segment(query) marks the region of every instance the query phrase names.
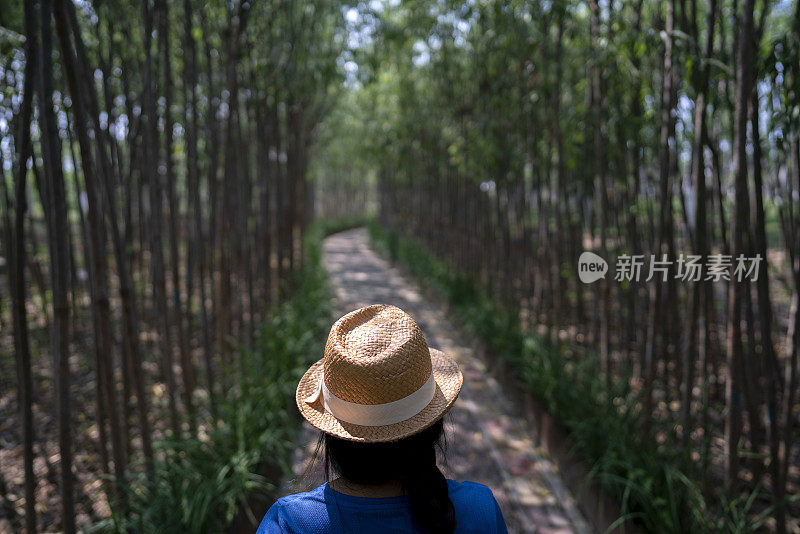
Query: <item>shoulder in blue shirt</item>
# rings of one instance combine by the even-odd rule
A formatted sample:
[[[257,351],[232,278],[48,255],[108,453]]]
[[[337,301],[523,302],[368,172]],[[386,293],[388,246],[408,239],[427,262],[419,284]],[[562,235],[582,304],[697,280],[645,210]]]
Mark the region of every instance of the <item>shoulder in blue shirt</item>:
[[[287,496],[280,499],[268,510],[258,529],[257,534],[291,533],[302,534],[329,534],[368,533],[394,534],[419,532],[413,525],[407,496],[380,498],[355,497],[336,492],[325,483],[311,491]],[[500,508],[490,489],[484,485],[472,482],[456,482],[448,479],[449,495],[455,507],[457,522],[456,534],[482,533],[487,534],[505,534],[507,530]]]

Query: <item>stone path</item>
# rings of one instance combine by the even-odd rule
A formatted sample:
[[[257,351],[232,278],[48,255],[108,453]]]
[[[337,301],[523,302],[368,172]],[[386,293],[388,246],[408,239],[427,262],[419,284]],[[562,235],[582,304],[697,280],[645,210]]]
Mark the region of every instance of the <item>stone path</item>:
[[[323,263],[336,292],[337,317],[365,305],[380,303],[397,305],[415,318],[431,347],[437,348],[454,357],[462,369],[464,382],[459,398],[445,420],[447,443],[446,463],[441,466],[446,476],[456,480],[473,480],[491,487],[501,507],[510,532],[553,533],[587,533],[591,531],[546,454],[535,447],[527,432],[525,420],[503,395],[500,386],[486,371],[485,363],[461,340],[465,339],[447,318],[444,307],[428,301],[414,282],[369,248],[365,229],[355,229],[330,236],[324,242]],[[322,482],[321,462],[317,462],[307,474],[308,461],[317,443],[318,433],[308,424],[302,437],[306,445],[295,454],[294,467],[297,478],[286,483],[285,494],[310,489]]]

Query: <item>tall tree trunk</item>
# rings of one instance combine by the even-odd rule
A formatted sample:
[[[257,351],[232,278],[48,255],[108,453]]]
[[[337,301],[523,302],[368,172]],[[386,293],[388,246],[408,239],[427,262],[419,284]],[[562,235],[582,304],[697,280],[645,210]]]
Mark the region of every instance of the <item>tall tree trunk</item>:
[[[783,232],[786,245],[791,260],[794,289],[789,316],[789,325],[786,337],[786,351],[788,358],[785,369],[784,388],[782,411],[782,433],[780,437],[779,460],[780,465],[776,487],[776,500],[779,504],[776,514],[778,533],[786,532],[787,527],[787,506],[786,500],[789,469],[792,459],[792,451],[796,440],[794,436],[795,420],[792,413],[797,401],[798,371],[798,353],[800,353],[800,246],[798,238],[800,234],[800,210],[792,214],[792,204],[788,203],[782,210],[784,219]],[[789,190],[800,191],[800,132],[795,128],[789,144],[791,169],[789,183]],[[794,27],[800,30],[800,4],[798,4],[795,14]],[[796,73],[800,73],[800,63],[793,64]]]
[[[96,133],[97,153],[102,173],[110,179],[97,181],[104,199],[101,203],[106,211],[106,220],[110,223],[113,248],[119,276],[119,290],[122,307],[125,358],[129,361],[137,399],[137,409],[140,425],[142,445],[147,470],[152,473],[153,465],[153,454],[149,420],[150,415],[148,398],[144,384],[138,322],[136,311],[136,296],[129,267],[132,263],[127,256],[128,240],[124,241],[119,225],[115,184],[118,180],[113,179],[114,170],[109,162],[104,143],[108,144],[108,138],[101,125],[98,101],[93,83],[87,81],[93,79],[94,70],[90,68],[88,59],[77,21],[74,5],[70,2],[61,2],[60,7],[66,11],[69,20],[77,54],[77,67],[81,73],[77,76],[78,82],[84,84],[83,89],[90,111],[90,118]]]
[[[590,65],[591,79],[591,94],[593,153],[593,178],[599,191],[600,204],[599,211],[600,255],[604,258],[608,258],[607,242],[608,214],[608,200],[605,151],[602,139],[602,123],[601,102],[603,98],[601,83],[602,74],[598,56],[598,51],[600,36],[599,5],[597,0],[590,0],[590,23],[592,58]],[[609,277],[604,277],[600,282],[600,303],[601,311],[599,315],[600,321],[600,354],[607,387],[610,389],[611,373],[609,323],[610,312],[610,282]]]
[[[789,323],[785,343],[787,358],[784,369],[783,393],[780,422],[782,430],[779,437],[778,464],[774,499],[778,506],[776,513],[776,533],[781,534],[787,531],[787,518],[788,506],[786,502],[788,475],[795,441],[794,434],[795,422],[792,412],[797,401],[798,355],[800,351],[800,210],[796,210],[794,202],[786,202],[779,211],[782,221],[782,231],[786,249],[790,258],[794,292],[789,313]],[[787,165],[786,197],[791,197],[792,193],[800,191],[800,129],[796,124],[794,130],[789,137]],[[798,50],[800,43],[800,2],[796,2],[791,25],[794,49]],[[800,73],[800,57],[795,52],[790,65],[796,84]]]
[[[220,100],[217,94],[214,72],[211,39],[204,10],[200,10],[203,34],[206,80],[206,84],[208,95],[208,109],[206,113],[207,119],[205,127],[209,143],[206,150],[209,162],[207,170],[209,215],[207,229],[207,236],[201,249],[200,265],[201,277],[200,293],[202,302],[206,302],[206,290],[204,272],[208,273],[210,285],[213,293],[215,270],[215,257],[217,237],[218,201],[219,131],[219,121],[217,117]],[[210,354],[206,357],[207,373],[211,368],[211,352],[215,348],[211,333],[213,329],[210,323],[217,320],[219,307],[215,299],[212,299],[207,326],[203,334],[203,342]],[[216,339],[216,352],[219,354],[220,340]]]
[[[219,260],[219,269],[217,273],[217,337],[220,354],[224,362],[229,362],[230,344],[227,338],[231,330],[231,314],[232,310],[230,245],[228,235],[229,227],[235,223],[231,196],[238,182],[237,175],[237,157],[234,139],[236,128],[235,124],[238,114],[238,79],[236,70],[241,54],[242,38],[246,25],[249,12],[249,2],[242,0],[238,5],[237,14],[231,19],[231,28],[226,67],[226,85],[228,92],[228,107],[223,140],[224,169],[226,184],[219,199],[220,205],[217,224]]]
[[[734,259],[741,254],[746,254],[745,245],[745,232],[749,217],[746,140],[747,134],[748,108],[752,84],[753,58],[753,20],[754,0],[743,0],[741,26],[738,44],[738,66],[736,72],[736,88],[734,138],[733,148],[734,154],[735,206],[732,234],[732,251]],[[734,495],[738,487],[739,461],[738,447],[741,435],[741,420],[740,379],[742,371],[742,337],[741,324],[743,284],[732,279],[729,285],[728,297],[729,301],[728,328],[726,401],[727,407],[725,422],[726,489],[730,495]]]
[[[197,48],[193,33],[193,12],[191,0],[184,0],[184,46],[185,62],[183,72],[183,86],[186,121],[186,146],[187,154],[186,161],[187,187],[189,198],[189,209],[193,216],[191,221],[187,219],[185,225],[189,241],[187,248],[186,265],[186,315],[190,318],[192,314],[192,302],[194,294],[194,278],[197,273],[200,297],[199,302],[203,345],[202,347],[210,409],[213,420],[217,419],[217,404],[212,365],[212,350],[208,333],[209,322],[205,299],[205,253],[203,244],[203,209],[200,198],[200,175],[198,163],[197,133],[198,129],[197,90]],[[191,331],[186,334],[191,338]],[[190,320],[187,328],[191,328]]]
[[[18,150],[14,200],[14,217],[13,234],[11,229],[8,196],[4,194],[6,225],[8,235],[6,240],[9,259],[9,273],[8,278],[11,301],[15,351],[17,367],[18,393],[23,440],[23,460],[25,503],[25,529],[28,534],[36,533],[36,482],[33,464],[33,445],[34,437],[32,403],[33,386],[30,345],[27,314],[25,306],[26,296],[25,267],[25,215],[27,211],[27,188],[28,160],[33,156],[30,132],[30,122],[32,117],[34,84],[38,62],[38,48],[39,40],[34,2],[25,2],[24,7],[24,24],[26,36],[24,82],[16,146]]]
[[[113,371],[113,349],[111,321],[112,317],[109,299],[105,224],[101,200],[98,194],[86,106],[87,93],[76,77],[79,71],[70,37],[69,14],[63,0],[59,0],[55,16],[56,27],[60,44],[62,60],[66,74],[74,109],[74,128],[78,136],[88,207],[88,232],[90,239],[91,275],[90,280],[93,312],[96,318],[96,344],[98,371],[98,380],[100,384],[98,402],[103,406],[100,412],[108,415],[115,475],[117,484],[124,485],[126,463],[119,421],[115,382]],[[117,499],[124,496],[122,492],[115,491]],[[100,132],[94,132],[96,139],[100,138]],[[102,419],[99,424],[104,425]]]
[[[694,217],[694,253],[704,258],[708,252],[707,239],[707,224],[706,217],[707,203],[704,150],[704,138],[706,115],[706,97],[711,64],[705,60],[699,76],[694,114],[694,139],[692,151],[691,179],[695,192]],[[694,357],[698,346],[697,342],[699,323],[706,324],[708,319],[702,316],[702,297],[708,290],[704,275],[691,286],[691,301],[689,317],[689,332],[686,338],[683,356],[683,375],[681,409],[682,441],[684,447],[688,452],[693,425],[691,418],[691,407],[693,399],[694,376],[696,365]],[[713,50],[714,34],[716,18],[716,0],[709,0],[707,8],[706,23],[707,30],[704,57],[711,57]],[[704,347],[700,347],[701,354],[705,355]],[[705,357],[701,357],[701,364],[704,365]],[[699,40],[699,35],[695,34],[695,42]]]
[[[144,129],[145,163],[144,167],[149,180],[148,184],[151,212],[147,218],[149,225],[149,238],[152,272],[152,296],[156,311],[155,321],[158,334],[161,357],[162,371],[165,377],[171,429],[176,437],[180,435],[180,427],[175,396],[175,385],[172,344],[169,323],[162,236],[163,214],[162,179],[161,166],[159,160],[158,121],[153,72],[152,50],[153,10],[148,0],[142,0],[143,30],[143,39],[145,51],[145,59],[143,71],[144,103],[142,116]]]
[[[674,137],[674,120],[672,116],[675,88],[673,84],[674,78],[673,35],[675,20],[675,0],[670,0],[667,4],[667,15],[665,35],[665,49],[662,76],[660,148],[659,157],[659,211],[657,235],[655,246],[655,260],[660,261],[671,252],[672,193],[671,156],[672,150],[670,142]],[[664,334],[663,316],[665,307],[664,288],[665,283],[659,274],[655,274],[652,281],[650,318],[647,337],[644,411],[649,430],[653,415],[653,390],[657,365],[664,360],[666,338]]]
[[[164,124],[164,152],[167,201],[169,210],[167,239],[169,243],[169,249],[172,280],[172,290],[171,323],[176,326],[178,334],[178,347],[183,385],[183,403],[189,419],[190,432],[193,433],[196,426],[193,398],[195,386],[194,367],[190,357],[184,324],[181,297],[178,221],[180,202],[175,193],[175,175],[173,157],[173,136],[174,122],[172,116],[173,81],[172,76],[172,63],[170,54],[168,1],[159,0],[157,7],[160,13],[158,34],[163,72]]]
[[[759,127],[758,91],[753,89],[752,96],[751,119],[754,151],[753,158],[755,211],[754,215],[755,251],[761,258],[757,282],[757,290],[760,332],[763,363],[762,371],[766,382],[767,416],[769,439],[771,478],[776,482],[779,478],[777,471],[780,463],[778,456],[779,443],[778,420],[778,393],[780,389],[781,379],[777,357],[773,343],[772,328],[773,318],[769,280],[769,272],[767,258],[767,243],[765,230],[766,226],[763,197],[762,154]],[[777,494],[773,487],[773,497]]]
[[[39,75],[37,79],[39,98],[39,121],[42,133],[42,148],[44,164],[44,176],[42,182],[44,190],[39,193],[48,199],[45,213],[47,224],[50,258],[50,273],[52,282],[54,311],[52,329],[53,366],[55,373],[58,436],[60,457],[61,508],[61,527],[66,534],[76,533],[72,462],[71,409],[69,352],[70,348],[69,318],[70,314],[68,295],[69,287],[69,258],[66,240],[60,238],[61,232],[68,227],[66,201],[62,168],[61,144],[53,104],[52,47],[52,0],[43,0],[40,4],[40,22],[41,54],[39,58]]]

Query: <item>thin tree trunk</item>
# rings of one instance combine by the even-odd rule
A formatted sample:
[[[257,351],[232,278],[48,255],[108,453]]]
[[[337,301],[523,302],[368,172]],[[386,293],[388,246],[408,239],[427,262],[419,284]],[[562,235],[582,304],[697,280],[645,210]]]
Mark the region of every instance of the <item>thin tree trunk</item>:
[[[212,365],[212,351],[208,334],[209,323],[205,299],[205,254],[202,242],[203,228],[202,222],[203,210],[200,198],[200,174],[197,162],[198,158],[197,136],[198,122],[196,79],[197,48],[193,35],[193,13],[191,0],[184,0],[184,51],[186,62],[183,72],[183,85],[186,120],[186,145],[187,155],[186,159],[187,187],[192,221],[187,220],[185,225],[189,241],[187,249],[186,270],[186,316],[191,317],[194,292],[194,278],[197,271],[200,296],[199,300],[203,346],[203,359],[205,367],[206,385],[209,396],[210,411],[215,421],[217,417],[217,406]],[[187,337],[193,337],[190,330]]]
[[[126,463],[119,421],[113,366],[113,350],[111,321],[112,317],[109,299],[105,224],[102,206],[96,184],[95,166],[92,156],[88,119],[85,104],[86,94],[77,78],[78,70],[70,36],[68,15],[64,0],[58,0],[58,7],[54,17],[61,50],[61,56],[70,90],[75,115],[74,128],[78,136],[88,207],[88,232],[90,244],[91,274],[90,278],[93,313],[96,317],[96,343],[98,371],[98,380],[100,384],[98,401],[102,406],[100,413],[108,416],[115,476],[117,484],[124,485]],[[116,498],[124,498],[124,493],[115,490]],[[101,420],[100,425],[106,424]]]
[[[189,354],[188,342],[184,325],[180,290],[181,286],[179,252],[178,218],[180,207],[175,191],[175,175],[173,157],[173,133],[174,123],[172,117],[173,84],[170,51],[168,1],[159,0],[159,45],[161,49],[161,59],[163,70],[163,96],[165,105],[164,118],[164,150],[167,199],[169,210],[167,239],[169,243],[169,249],[172,279],[172,290],[173,294],[171,312],[172,322],[178,329],[178,347],[183,385],[183,403],[188,416],[190,431],[193,435],[196,425],[193,397],[195,386],[194,367]]]
[[[228,92],[228,110],[223,142],[224,168],[226,184],[219,199],[220,205],[217,224],[219,261],[219,269],[217,273],[217,336],[219,352],[224,362],[229,363],[230,355],[230,344],[227,338],[231,330],[231,313],[232,302],[230,276],[231,266],[228,234],[229,226],[235,222],[230,196],[237,182],[236,177],[237,158],[234,140],[235,130],[235,121],[238,115],[238,78],[236,74],[236,68],[241,55],[241,40],[247,21],[249,10],[249,3],[243,0],[239,3],[236,16],[231,20],[231,39],[229,45],[226,69],[226,85]]]
[[[162,369],[166,382],[166,391],[169,409],[170,426],[175,437],[180,436],[180,427],[175,396],[175,384],[172,345],[169,323],[162,236],[163,214],[162,179],[159,162],[158,123],[156,107],[156,96],[153,85],[152,46],[153,13],[149,0],[142,0],[143,30],[143,39],[145,50],[145,61],[143,70],[144,102],[142,117],[144,124],[145,168],[149,177],[148,187],[149,191],[151,212],[147,218],[149,225],[149,238],[152,272],[152,296],[156,311],[156,328],[158,332]]]
[[[602,74],[598,58],[599,36],[599,5],[597,0],[590,0],[590,27],[593,56],[590,64],[591,78],[591,97],[593,144],[593,177],[599,190],[600,204],[600,221],[600,255],[604,258],[608,258],[607,241],[608,211],[606,163],[601,130],[602,126],[601,103],[603,97],[601,83]],[[600,282],[600,304],[601,308],[599,329],[600,337],[600,355],[606,382],[606,387],[610,390],[611,374],[609,322],[610,312],[610,282],[608,277],[604,277]]]
[[[30,129],[33,107],[34,80],[39,59],[36,12],[33,2],[25,2],[24,7],[24,24],[26,36],[24,82],[19,117],[19,128],[16,145],[18,151],[15,189],[13,234],[10,224],[8,197],[5,193],[5,213],[8,235],[6,240],[9,259],[9,273],[8,277],[11,300],[18,385],[18,392],[23,441],[23,460],[25,503],[25,531],[29,534],[36,533],[36,482],[33,464],[33,445],[34,437],[32,403],[33,386],[29,332],[26,308],[25,254],[25,215],[27,211],[27,162],[33,156]]]
[[[113,247],[119,276],[119,290],[122,307],[124,340],[137,399],[137,410],[140,424],[142,445],[147,471],[153,473],[153,454],[149,420],[148,398],[145,387],[139,338],[139,330],[133,282],[128,265],[132,264],[126,254],[129,242],[123,240],[118,220],[116,191],[114,185],[118,180],[109,179],[97,181],[103,195],[103,206],[106,211],[106,219],[110,223]],[[77,22],[74,6],[71,2],[62,2],[61,6],[66,12],[70,22],[73,37],[76,43],[77,65],[81,73],[77,78],[79,82],[85,82],[93,77],[89,73],[94,71],[90,69],[88,59]],[[93,83],[85,83],[84,90],[90,111],[90,116],[95,132],[102,132],[96,94]],[[103,174],[113,178],[113,169],[109,163],[103,143],[109,136],[99,134],[97,152]]]
[[[761,258],[757,283],[759,322],[763,362],[762,372],[766,382],[767,418],[769,436],[770,464],[772,480],[778,480],[779,458],[778,459],[779,437],[777,416],[778,412],[778,395],[781,380],[777,358],[773,342],[772,331],[773,317],[769,282],[769,272],[767,258],[767,243],[765,229],[766,225],[763,196],[763,181],[761,161],[762,154],[759,127],[758,91],[754,89],[752,98],[751,119],[754,151],[753,156],[755,215],[754,223],[755,235],[755,251]]]
[[[792,412],[797,401],[798,363],[798,354],[800,350],[800,247],[797,242],[800,229],[800,211],[792,214],[792,202],[781,210],[785,220],[783,226],[783,233],[787,251],[791,260],[794,290],[789,317],[789,326],[786,337],[786,350],[788,361],[785,368],[784,389],[782,412],[782,434],[780,438],[778,479],[776,481],[776,500],[779,506],[776,513],[777,525],[777,532],[781,533],[787,531],[787,504],[785,500],[787,494],[788,474],[792,456],[792,451],[795,440],[793,435],[795,422]],[[792,171],[789,175],[789,190],[800,191],[800,131],[795,130],[789,143],[790,151],[789,159]],[[795,12],[795,28],[800,28],[800,3]],[[800,65],[795,63],[795,72],[800,71]]]
[[[675,0],[670,0],[667,5],[667,16],[665,36],[665,49],[662,78],[660,147],[659,160],[659,212],[655,259],[659,261],[670,252],[672,208],[672,199],[671,152],[670,141],[674,136],[674,122],[672,116],[672,110],[674,105],[673,68],[673,34],[675,19]],[[648,331],[645,366],[646,371],[644,408],[648,432],[653,418],[653,390],[658,363],[664,361],[666,339],[662,319],[665,303],[663,292],[664,284],[660,274],[655,274],[652,281],[650,318]]]
[[[754,0],[744,0],[738,49],[739,64],[737,69],[734,134],[734,144],[735,211],[736,215],[733,219],[733,233],[732,251],[735,259],[739,254],[746,254],[745,245],[745,232],[749,217],[747,173],[747,158],[746,147],[748,108],[752,84],[753,56],[753,18]],[[726,401],[727,409],[725,424],[726,489],[730,495],[734,495],[738,488],[739,458],[738,448],[741,435],[741,421],[740,378],[742,371],[742,340],[741,321],[743,288],[741,283],[732,279],[729,285],[728,295],[729,301],[728,328]]]
[[[694,128],[694,140],[692,152],[691,179],[695,192],[694,219],[694,253],[704,258],[707,253],[707,223],[706,219],[707,201],[704,156],[704,138],[706,115],[706,97],[711,64],[705,61],[698,82],[697,95],[695,99]],[[691,407],[693,399],[694,376],[696,365],[694,358],[697,349],[698,325],[708,319],[702,316],[702,296],[707,291],[705,277],[701,276],[691,287],[691,301],[689,319],[689,330],[683,355],[683,375],[681,407],[682,442],[684,448],[688,451],[693,427]],[[709,0],[706,17],[707,32],[704,56],[710,58],[713,51],[714,34],[716,18],[716,0]],[[695,35],[695,40],[699,39],[699,35]],[[701,349],[702,355],[706,352]]]
[[[202,244],[200,259],[200,284],[201,300],[205,303],[207,298],[205,280],[206,265],[213,293],[215,270],[216,233],[216,222],[218,215],[217,184],[218,180],[219,152],[219,121],[217,117],[219,106],[219,98],[216,93],[216,85],[214,81],[214,71],[212,57],[212,49],[205,12],[201,10],[201,25],[203,29],[206,78],[209,104],[208,104],[206,128],[209,144],[207,148],[209,162],[207,170],[208,174],[209,216],[207,237]],[[211,333],[212,329],[211,323],[217,320],[219,306],[216,301],[212,299],[210,311],[210,316],[206,316],[206,325],[203,335],[203,341],[207,351],[206,363],[207,373],[211,371],[211,357],[214,350]],[[220,341],[216,339],[216,347],[220,347]],[[204,305],[202,312],[206,310]]]
[[[61,143],[52,101],[53,93],[52,58],[52,1],[43,0],[40,4],[41,54],[39,58],[40,74],[37,78],[39,98],[39,121],[42,133],[42,145],[44,165],[43,193],[48,199],[46,215],[50,256],[50,270],[53,292],[53,305],[54,311],[52,329],[53,367],[56,373],[55,382],[61,477],[61,527],[66,534],[76,533],[72,462],[72,449],[69,353],[70,347],[69,317],[70,313],[68,296],[69,286],[69,259],[66,240],[60,238],[60,233],[68,228],[63,175],[61,165]]]

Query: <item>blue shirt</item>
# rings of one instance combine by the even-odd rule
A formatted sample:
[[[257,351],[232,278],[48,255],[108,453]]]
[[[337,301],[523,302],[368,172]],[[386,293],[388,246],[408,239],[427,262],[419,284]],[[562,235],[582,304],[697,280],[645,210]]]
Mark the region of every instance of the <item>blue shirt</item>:
[[[259,526],[257,534],[291,533],[304,534],[332,534],[369,533],[392,534],[422,532],[413,523],[410,515],[409,500],[407,496],[376,498],[350,496],[336,491],[325,483],[313,490],[284,497],[271,506]],[[500,508],[490,489],[484,485],[468,481],[460,483],[447,479],[449,496],[454,505],[457,521],[456,534],[480,533],[485,534],[507,534],[507,529]]]

